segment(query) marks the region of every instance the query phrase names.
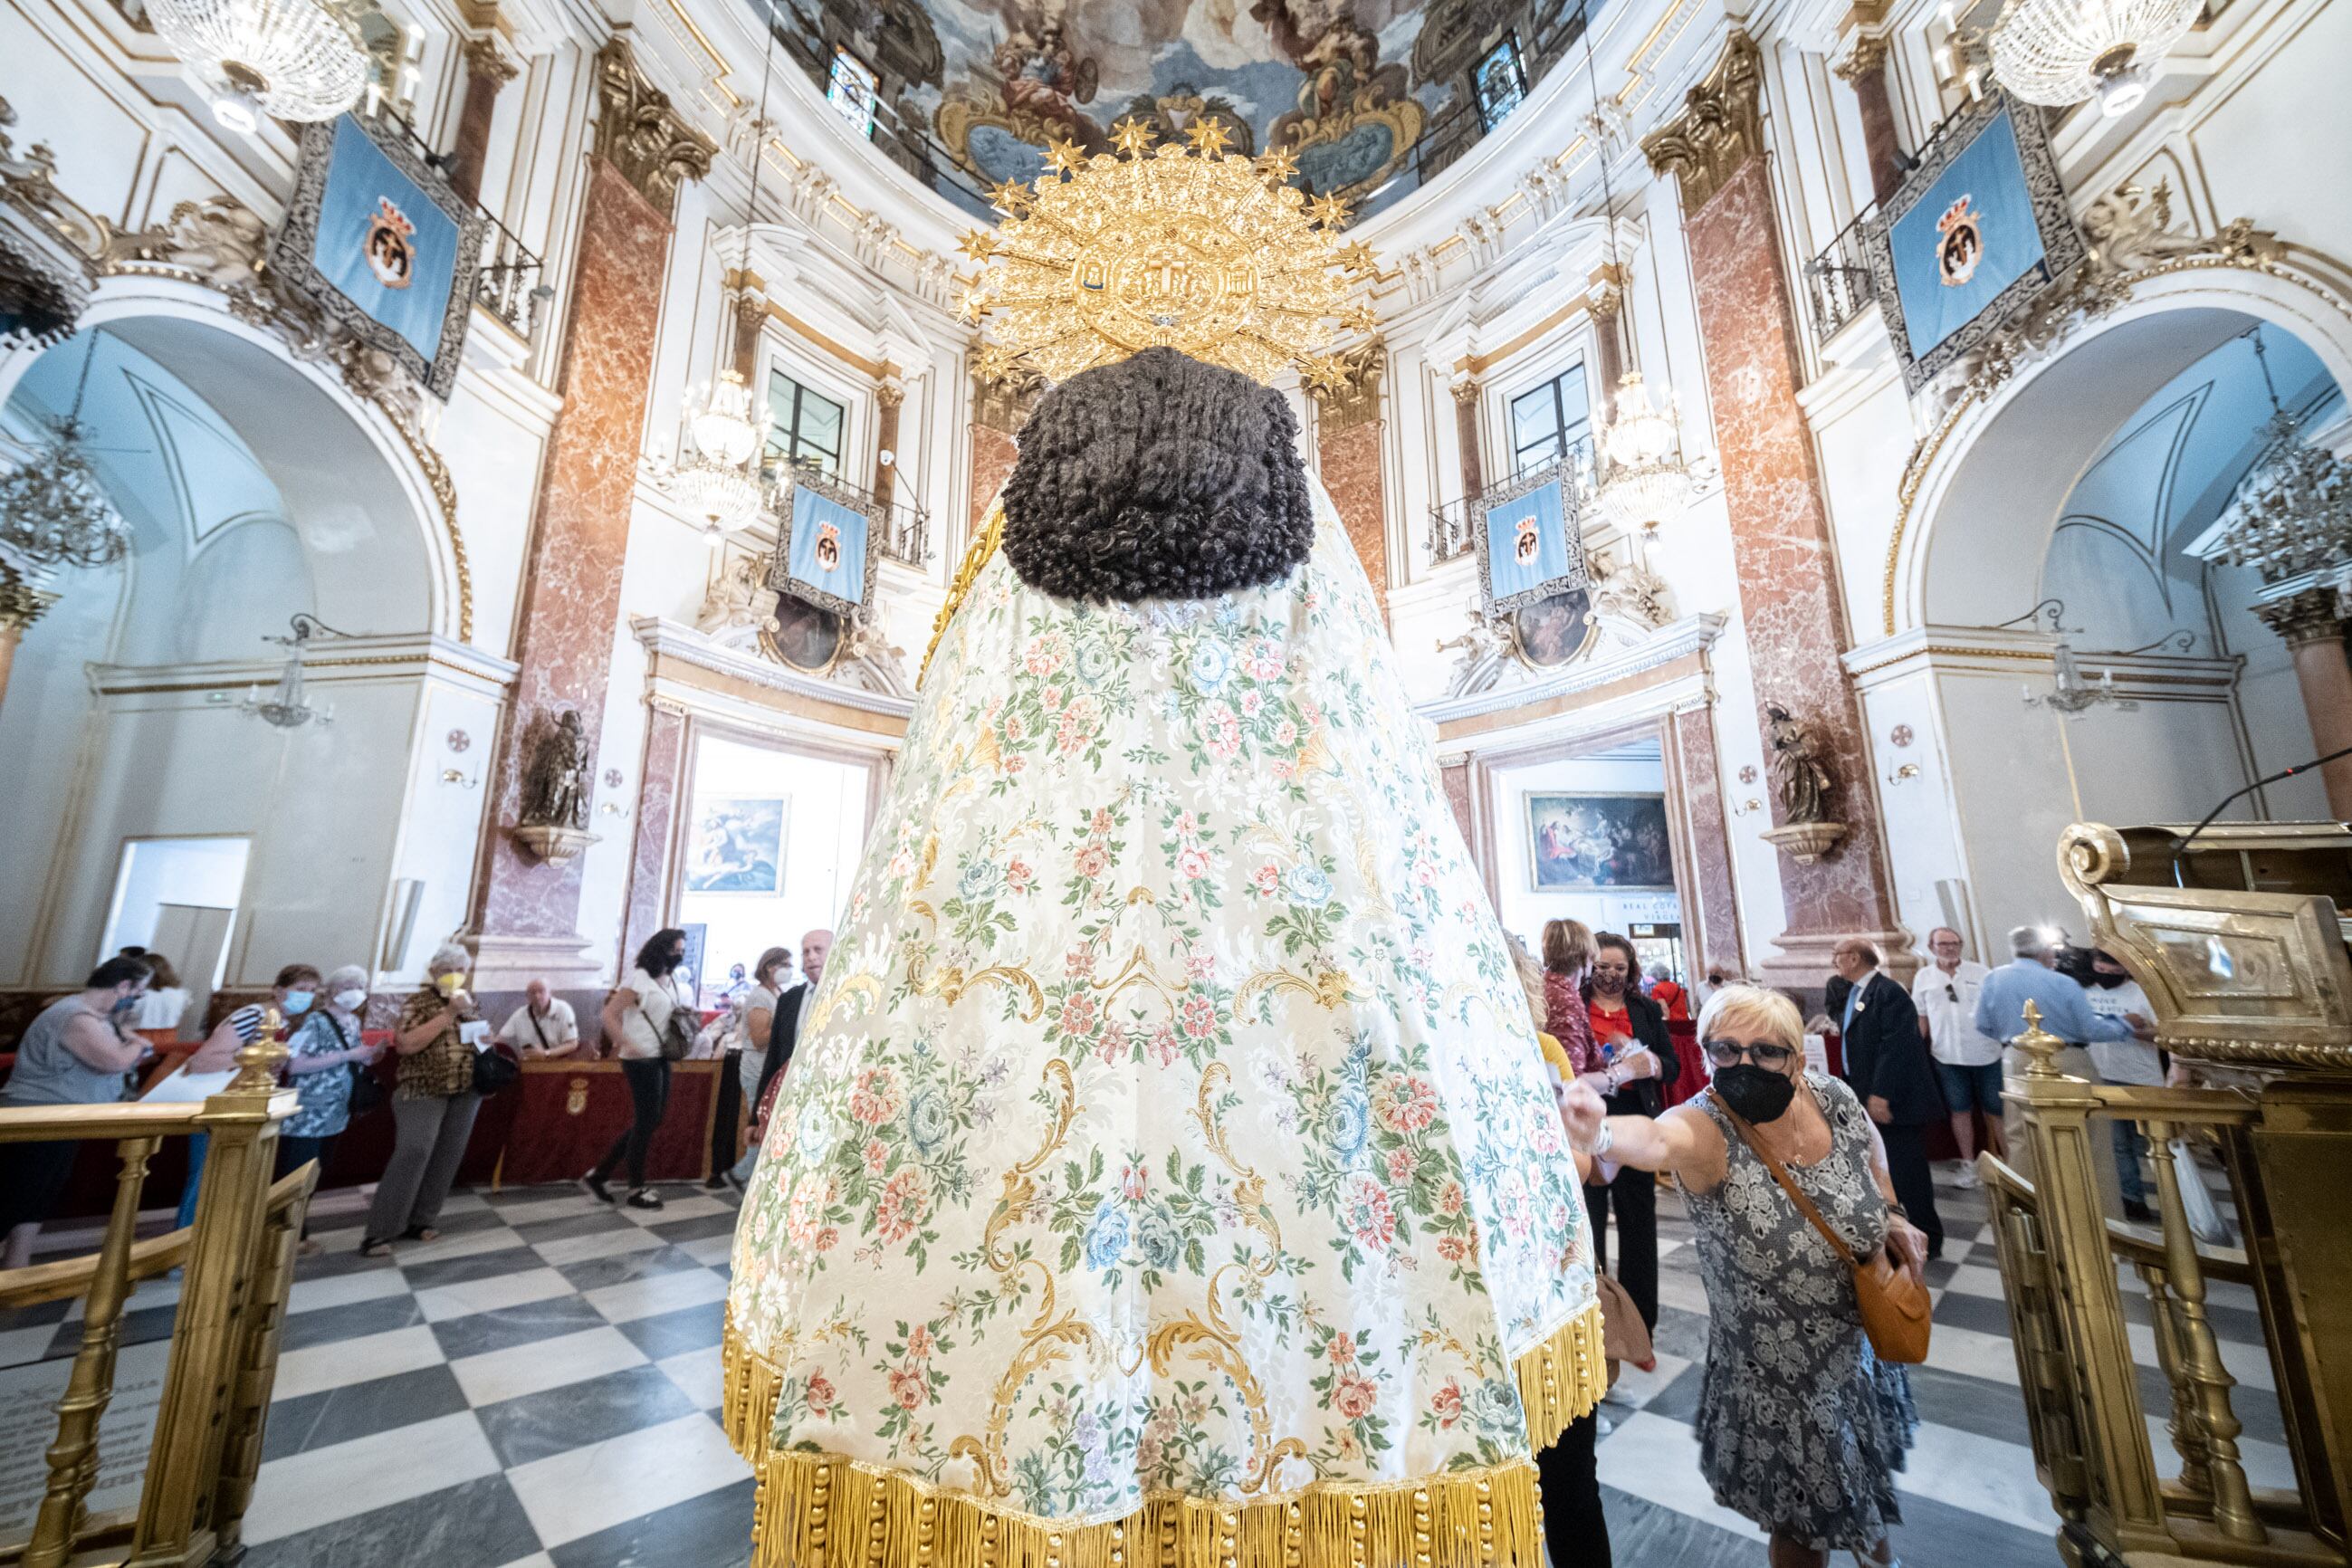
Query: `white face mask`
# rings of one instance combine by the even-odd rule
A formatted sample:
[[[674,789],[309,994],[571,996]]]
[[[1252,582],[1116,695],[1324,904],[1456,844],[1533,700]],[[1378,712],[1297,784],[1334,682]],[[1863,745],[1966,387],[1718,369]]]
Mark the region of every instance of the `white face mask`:
[[[363,989],[348,989],[335,993],[332,999],[336,1005],[345,1011],[355,1012],[365,1002],[368,993]]]

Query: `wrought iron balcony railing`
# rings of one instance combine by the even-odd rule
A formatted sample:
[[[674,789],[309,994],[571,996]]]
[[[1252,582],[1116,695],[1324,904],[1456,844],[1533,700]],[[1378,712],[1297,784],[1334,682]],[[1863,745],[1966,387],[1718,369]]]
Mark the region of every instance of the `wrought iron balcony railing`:
[[[476,277],[475,299],[481,305],[529,342],[536,339],[543,310],[555,292],[542,279],[542,261],[495,216],[489,216],[480,261]]]
[[[1826,248],[1804,266],[1803,271],[1817,343],[1825,342],[1875,300],[1875,286],[1861,246],[1862,226],[1878,211],[1874,201],[1829,243]]]

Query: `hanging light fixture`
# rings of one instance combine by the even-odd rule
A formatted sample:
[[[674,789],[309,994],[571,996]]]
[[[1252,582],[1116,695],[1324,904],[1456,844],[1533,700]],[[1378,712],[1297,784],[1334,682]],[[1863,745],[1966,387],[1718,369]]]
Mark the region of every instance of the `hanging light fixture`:
[[[1662,403],[1654,403],[1641,371],[1628,367],[1621,376],[1613,397],[1604,405],[1607,421],[1595,426],[1594,499],[1606,515],[1629,535],[1654,529],[1657,524],[1681,513],[1696,486],[1682,449],[1678,403],[1662,388]],[[1588,1],[1583,36],[1584,60],[1596,110],[1587,122],[1594,142],[1603,191],[1608,269],[1614,276],[1619,260],[1610,165],[1611,118],[1602,111],[1592,47]]]
[[[297,122],[331,120],[351,107],[365,84],[368,60],[352,22],[314,0],[147,0],[147,13],[165,44],[191,67],[208,92],[215,119],[229,130],[249,134],[264,115]]]
[[[730,533],[756,522],[765,503],[765,489],[756,463],[764,433],[753,416],[753,394],[740,373],[730,365],[713,379],[700,407],[687,419],[695,453],[677,466],[667,480],[671,493],[704,519],[704,539],[716,550]],[[771,11],[769,35],[763,38],[762,78],[759,113],[752,125],[751,184],[744,228],[742,269],[748,271],[751,226],[755,222],[774,41]]]
[[[2155,67],[2193,25],[2204,0],[2010,0],[1992,27],[1989,40],[1995,77],[2019,97],[2037,104],[2063,108],[2096,96],[2104,114],[2113,117],[2129,110],[2146,97]]]
[[[2260,326],[2249,330],[2273,413],[2266,426],[2271,440],[2238,485],[2218,521],[2230,562],[2256,568],[2267,584],[2352,564],[2352,472],[2333,454],[2305,440],[2303,417],[2283,408],[2270,372]]]
[[[112,563],[125,556],[131,540],[129,526],[101,484],[89,456],[81,416],[89,379],[103,335],[93,331],[69,414],[52,424],[52,434],[26,462],[0,480],[0,549],[23,567],[43,574],[66,567],[93,568]]]
[[[1671,394],[1654,405],[1641,372],[1629,369],[1621,378],[1610,422],[1595,436],[1604,467],[1596,499],[1611,519],[1630,534],[1680,514],[1696,486],[1682,451],[1678,405]]]
[[[315,709],[305,700],[303,655],[309,638],[320,631],[337,637],[350,635],[336,631],[309,614],[298,613],[291,619],[291,636],[265,636],[265,639],[289,648],[289,656],[271,695],[264,700],[257,686],[251,687],[238,710],[280,729],[296,730],[314,721],[323,728],[333,723],[332,704]]]

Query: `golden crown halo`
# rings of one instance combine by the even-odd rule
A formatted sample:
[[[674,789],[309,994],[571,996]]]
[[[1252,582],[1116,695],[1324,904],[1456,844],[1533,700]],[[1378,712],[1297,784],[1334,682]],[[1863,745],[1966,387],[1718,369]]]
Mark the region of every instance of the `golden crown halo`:
[[[966,321],[988,321],[993,339],[980,349],[975,368],[992,383],[1032,374],[1054,383],[1151,346],[1166,346],[1268,383],[1291,364],[1312,387],[1344,386],[1353,371],[1329,349],[1334,326],[1369,331],[1376,323],[1369,307],[1350,300],[1349,281],[1374,269],[1369,246],[1335,243],[1348,206],[1337,196],[1307,197],[1288,182],[1297,162],[1286,149],[1255,160],[1225,152],[1229,133],[1216,119],[1195,121],[1184,143],[1159,143],[1150,129],[1130,118],[1113,135],[1118,153],[1086,154],[1072,142],[1055,142],[1034,185],[1009,182],[990,194],[1005,220],[995,229],[968,233],[961,249],[983,268],[963,299]]]

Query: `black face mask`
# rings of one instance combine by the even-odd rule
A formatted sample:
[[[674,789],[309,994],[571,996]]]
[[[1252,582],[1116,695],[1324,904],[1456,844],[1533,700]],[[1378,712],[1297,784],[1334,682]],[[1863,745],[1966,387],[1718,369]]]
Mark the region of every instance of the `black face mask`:
[[[1745,1061],[1715,1070],[1712,1081],[1714,1091],[1732,1113],[1753,1124],[1763,1124],[1778,1119],[1786,1112],[1795,1095],[1795,1083],[1790,1077]]]

